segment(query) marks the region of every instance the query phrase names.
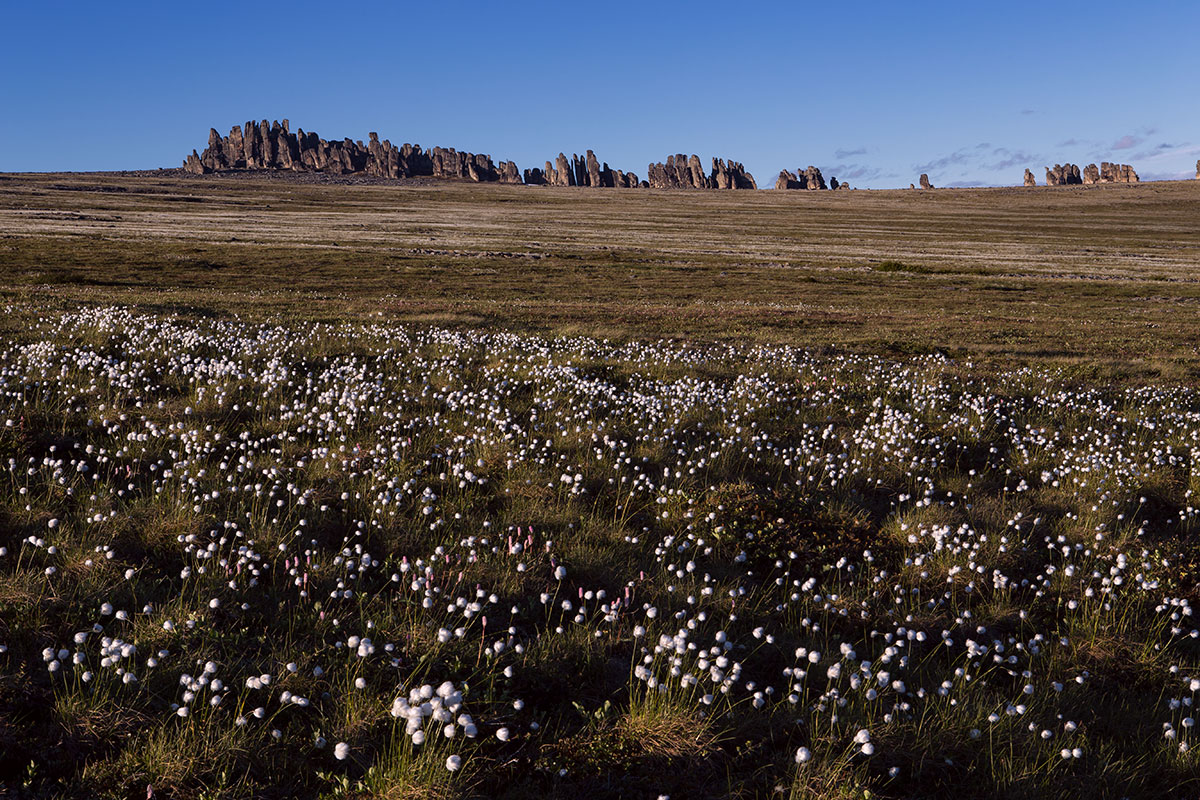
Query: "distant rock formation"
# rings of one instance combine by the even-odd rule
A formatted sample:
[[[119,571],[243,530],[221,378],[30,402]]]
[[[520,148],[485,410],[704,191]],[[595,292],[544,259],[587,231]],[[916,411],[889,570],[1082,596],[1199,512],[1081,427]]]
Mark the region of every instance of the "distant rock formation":
[[[573,155],[569,161],[563,152],[558,155],[555,163],[545,162],[544,169],[533,168],[525,171],[525,183],[535,185],[632,188],[637,188],[642,185],[635,173],[611,169],[606,162],[600,162],[592,151],[587,150],[585,156]]]
[[[284,170],[345,175],[360,173],[374,177],[397,178],[424,176],[506,184],[628,188],[645,187],[679,189],[757,189],[756,181],[740,162],[712,157],[710,169],[706,171],[697,155],[669,155],[664,163],[649,164],[647,180],[640,180],[635,173],[612,169],[590,150],[568,159],[563,152],[540,168],[521,169],[512,161],[493,162],[490,156],[437,147],[427,151],[414,144],[395,145],[371,131],[366,145],[360,140],[326,140],[300,129],[291,133],[289,120],[269,122],[265,119],[234,126],[226,137],[211,128],[204,152],[193,151],[182,163],[185,170],[196,175],[235,170]],[[1071,163],[1045,168],[1047,186],[1108,183],[1139,183],[1140,177],[1130,165],[1104,162],[1088,164],[1083,170]],[[822,190],[828,188],[819,169],[811,165],[805,169],[781,170],[774,185],[776,189]],[[1037,186],[1033,172],[1026,167],[1022,181],[1026,187]],[[849,185],[831,177],[829,189],[850,189]],[[920,189],[934,189],[927,174],[920,174]],[[1200,159],[1196,165],[1196,179],[1200,181]]]
[[[689,158],[682,154],[668,156],[665,163],[649,164],[647,177],[651,188],[692,188],[697,189],[708,188],[707,180],[698,157],[694,154]]]
[[[806,169],[797,168],[796,174],[784,169],[780,174],[776,182],[775,189],[825,190],[827,186],[819,168],[811,165]],[[838,188],[835,184],[833,188]]]
[[[811,165],[801,174],[798,168],[798,175],[803,183],[806,190],[823,190],[827,188],[826,184],[821,172],[817,167]]]
[[[1107,175],[1112,177],[1113,182],[1130,183],[1136,183],[1140,182],[1140,178],[1131,165],[1125,164],[1113,164],[1102,161],[1101,168],[1101,181],[1105,181]]]
[[[1079,167],[1077,165],[1069,164],[1061,165],[1056,164],[1053,168],[1046,166],[1046,185],[1050,186],[1067,185],[1075,185],[1083,183]]]
[[[1083,171],[1082,183],[1086,185],[1100,183],[1139,183],[1139,177],[1130,165],[1124,164],[1116,164],[1108,162],[1102,162],[1099,168],[1093,163],[1086,166]]]
[[[1198,160],[1196,166],[1196,179],[1200,181],[1200,160]]]
[[[667,158],[665,163],[653,163],[648,166],[648,184],[651,188],[672,189],[756,189],[757,185],[752,175],[744,170],[744,166],[739,162],[713,158],[711,171],[705,174],[699,156],[693,155],[676,154]]]
[[[569,163],[564,154],[560,153],[553,166],[548,160],[544,165],[543,176],[546,185],[557,186],[575,186],[575,175]]]
[[[391,178],[422,176],[463,179],[478,182],[522,183],[522,177],[515,163],[507,160],[496,166],[490,156],[436,147],[426,153],[419,145],[405,144],[399,147],[371,132],[367,144],[354,140],[328,141],[301,129],[294,133],[290,131],[289,120],[270,123],[266,120],[233,127],[228,136],[223,137],[214,129],[210,129],[208,145],[202,154],[192,153],[183,164],[188,173],[200,174],[241,169],[272,169],[346,174],[361,173],[373,176]]]
[[[830,190],[837,190],[841,185],[835,176],[831,176],[829,183]]]
[[[717,189],[742,189],[757,190],[757,185],[753,175],[746,171],[742,163],[720,159],[713,157],[712,162],[712,179]]]
[[[523,183],[523,178],[515,162],[509,161],[500,162],[498,181],[502,184],[512,184],[519,185]]]

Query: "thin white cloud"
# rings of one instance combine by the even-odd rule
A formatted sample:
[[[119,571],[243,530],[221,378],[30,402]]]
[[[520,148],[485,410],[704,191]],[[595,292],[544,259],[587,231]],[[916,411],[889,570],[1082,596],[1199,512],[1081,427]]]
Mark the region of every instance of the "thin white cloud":
[[[981,171],[998,173],[1018,167],[1033,167],[1044,161],[1044,156],[1001,146],[995,147],[990,143],[985,142],[969,147],[961,148],[949,154],[922,164],[917,164],[912,167],[916,173],[928,173],[933,176],[947,177],[946,172],[952,167],[962,168],[957,177],[969,179],[948,185],[963,186],[971,185],[973,174]],[[979,185],[989,185],[976,180],[972,182]]]
[[[969,164],[977,158],[976,152],[979,148],[965,148],[925,163],[913,165],[912,169],[918,173],[930,173],[945,169],[950,166]]]
[[[1136,161],[1135,168],[1140,164],[1146,164],[1151,171],[1158,165],[1200,157],[1200,145],[1187,142],[1177,145],[1162,146],[1130,155],[1131,160]]]
[[[1139,173],[1140,180],[1145,181],[1176,180],[1191,180],[1195,178],[1195,171],[1188,170],[1178,172],[1143,172]]]
[[[819,165],[822,175],[828,179],[836,176],[840,182],[855,181],[871,181],[891,177],[899,177],[895,175],[886,174],[881,170],[871,165],[852,163],[840,163],[836,165]]]

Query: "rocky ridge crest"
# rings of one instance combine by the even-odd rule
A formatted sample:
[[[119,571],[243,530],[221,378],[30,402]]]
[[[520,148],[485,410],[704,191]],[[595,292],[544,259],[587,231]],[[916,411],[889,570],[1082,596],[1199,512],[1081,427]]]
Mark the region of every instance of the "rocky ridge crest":
[[[740,162],[728,161],[714,157],[710,171],[705,172],[698,155],[677,154],[668,156],[665,162],[648,164],[647,181],[649,188],[668,189],[756,189],[757,185],[753,177]]]

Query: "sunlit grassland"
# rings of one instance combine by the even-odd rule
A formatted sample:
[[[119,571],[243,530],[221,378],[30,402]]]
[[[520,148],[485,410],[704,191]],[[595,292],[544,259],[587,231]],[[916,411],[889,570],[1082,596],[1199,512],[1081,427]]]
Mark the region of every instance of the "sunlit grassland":
[[[1007,363],[1062,363],[1086,377],[1194,378],[1200,244],[1200,182],[967,190],[852,192],[597,192],[539,187],[397,184],[308,185],[281,177],[197,178],[163,175],[0,175],[0,290],[47,305],[117,301],[159,310],[336,320],[349,316],[542,333],[719,341],[762,341],[902,354],[940,351]]]

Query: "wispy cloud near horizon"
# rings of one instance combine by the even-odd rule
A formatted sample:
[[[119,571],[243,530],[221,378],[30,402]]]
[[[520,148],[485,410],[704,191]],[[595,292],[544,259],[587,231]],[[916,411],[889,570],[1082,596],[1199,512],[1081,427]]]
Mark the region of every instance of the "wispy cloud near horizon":
[[[911,168],[918,173],[936,172],[955,165],[964,165],[972,163],[977,157],[979,146],[969,148],[962,148],[951,153],[924,163],[914,164]]]
[[[993,150],[992,155],[999,159],[995,161],[981,163],[980,167],[997,172],[1015,167],[1031,167],[1044,160],[1041,156],[1033,155],[1023,151],[1014,151],[1001,147]]]
[[[880,169],[872,165],[853,163],[842,163],[834,165],[822,165],[818,167],[826,179],[837,177],[840,182],[857,181],[871,181],[883,178],[892,178],[900,176],[892,173],[885,173]]]
[[[1024,169],[1029,169],[1039,176],[1043,167],[1057,163],[1090,163],[1080,159],[1078,153],[1090,151],[1097,152],[1102,150],[1102,144],[1070,139],[1055,146],[1051,154],[1041,151],[1001,145],[994,146],[986,142],[962,147],[948,154],[912,166],[915,173],[928,173],[935,184],[951,187],[962,187],[1020,185]]]
[[[964,177],[971,173],[982,171],[997,173],[1017,167],[1033,167],[1045,158],[1041,155],[1002,146],[994,146],[989,142],[982,142],[972,146],[961,148],[953,152],[927,162],[913,165],[913,170],[917,173],[927,173],[945,178],[947,170],[953,167],[960,167],[957,177]],[[995,185],[977,180],[957,181],[954,185]]]

